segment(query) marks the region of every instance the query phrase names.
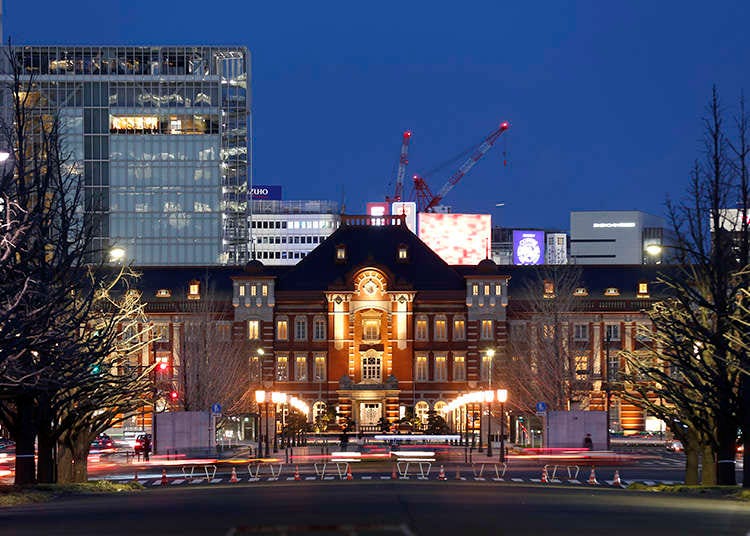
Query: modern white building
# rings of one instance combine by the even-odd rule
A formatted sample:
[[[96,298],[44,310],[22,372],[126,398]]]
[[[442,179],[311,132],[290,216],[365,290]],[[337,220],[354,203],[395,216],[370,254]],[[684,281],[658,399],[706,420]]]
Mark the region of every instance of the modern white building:
[[[570,264],[649,264],[661,261],[661,253],[653,257],[647,253],[649,246],[663,246],[667,244],[664,218],[639,211],[572,211],[570,217]]]
[[[340,217],[338,203],[331,201],[309,200],[252,200],[251,205],[251,213],[249,220],[251,256],[266,265],[294,265],[314,249],[339,227]]]

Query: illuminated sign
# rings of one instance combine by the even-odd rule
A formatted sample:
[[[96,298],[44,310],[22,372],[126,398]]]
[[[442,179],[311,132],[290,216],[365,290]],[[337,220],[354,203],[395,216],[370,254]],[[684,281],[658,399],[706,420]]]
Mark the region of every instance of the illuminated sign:
[[[513,230],[513,261],[515,265],[535,265],[544,264],[544,231],[523,231]]]
[[[417,211],[415,202],[394,202],[391,206],[391,215],[405,215],[407,228],[416,234],[416,217]]]
[[[368,202],[366,205],[366,214],[370,216],[380,217],[389,214],[389,204],[386,202]]]
[[[476,265],[482,260],[489,257],[489,250],[491,242],[491,217],[487,214],[419,213],[419,238],[424,242],[446,262],[453,265]]]
[[[282,200],[282,187],[279,185],[254,185],[250,188],[251,200]]]
[[[636,222],[608,222],[606,223],[593,223],[593,228],[632,228],[636,227]]]

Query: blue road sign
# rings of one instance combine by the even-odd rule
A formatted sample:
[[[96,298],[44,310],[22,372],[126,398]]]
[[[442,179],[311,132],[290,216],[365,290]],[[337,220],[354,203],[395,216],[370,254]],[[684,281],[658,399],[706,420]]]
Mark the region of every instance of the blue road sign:
[[[548,407],[546,403],[541,401],[536,403],[536,410],[539,414],[540,413],[546,412]]]
[[[211,407],[211,409],[212,413],[216,414],[220,414],[222,409],[221,405],[218,403],[214,403]]]

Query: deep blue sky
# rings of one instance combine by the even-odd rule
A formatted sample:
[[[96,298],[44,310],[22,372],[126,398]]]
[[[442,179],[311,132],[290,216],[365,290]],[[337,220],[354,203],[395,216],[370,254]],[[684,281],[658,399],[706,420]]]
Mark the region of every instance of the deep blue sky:
[[[362,213],[366,200],[378,201],[391,192],[403,129],[413,130],[409,173],[425,172],[480,141],[504,119],[513,127],[444,200],[458,212],[490,212],[503,226],[568,228],[570,210],[641,210],[662,215],[666,195],[681,196],[692,161],[700,154],[701,118],[714,83],[730,112],[742,90],[750,93],[750,1],[513,2],[499,1],[260,2],[249,0],[199,1],[89,0],[5,0],[3,30],[17,44],[227,44],[248,46],[252,54],[254,183],[283,185],[285,199],[341,199],[343,190],[349,213]],[[427,180],[436,192],[459,162]],[[507,150],[508,166],[503,166],[503,149]]]

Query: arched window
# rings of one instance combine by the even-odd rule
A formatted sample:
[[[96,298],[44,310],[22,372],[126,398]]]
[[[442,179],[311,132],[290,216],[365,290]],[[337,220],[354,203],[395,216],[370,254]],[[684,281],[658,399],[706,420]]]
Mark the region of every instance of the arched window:
[[[368,351],[362,358],[362,382],[377,383],[381,381],[382,374],[381,373],[381,357],[373,351]]]
[[[421,424],[427,424],[429,408],[429,404],[425,401],[419,401],[415,406],[415,415]]]
[[[295,340],[307,340],[307,318],[303,316],[297,316],[295,319]]]
[[[326,339],[326,321],[324,317],[320,316],[316,316],[313,321],[313,339],[317,341],[321,341]]]
[[[428,340],[428,332],[427,317],[424,315],[420,315],[416,317],[415,336],[415,340]]]
[[[316,401],[313,405],[313,409],[312,413],[313,417],[313,422],[316,422],[321,419],[326,415],[327,410],[327,406],[326,402],[322,401]]]
[[[442,417],[446,417],[443,411],[444,409],[447,405],[447,403],[443,401],[436,401],[434,405],[434,409],[437,415]]]

